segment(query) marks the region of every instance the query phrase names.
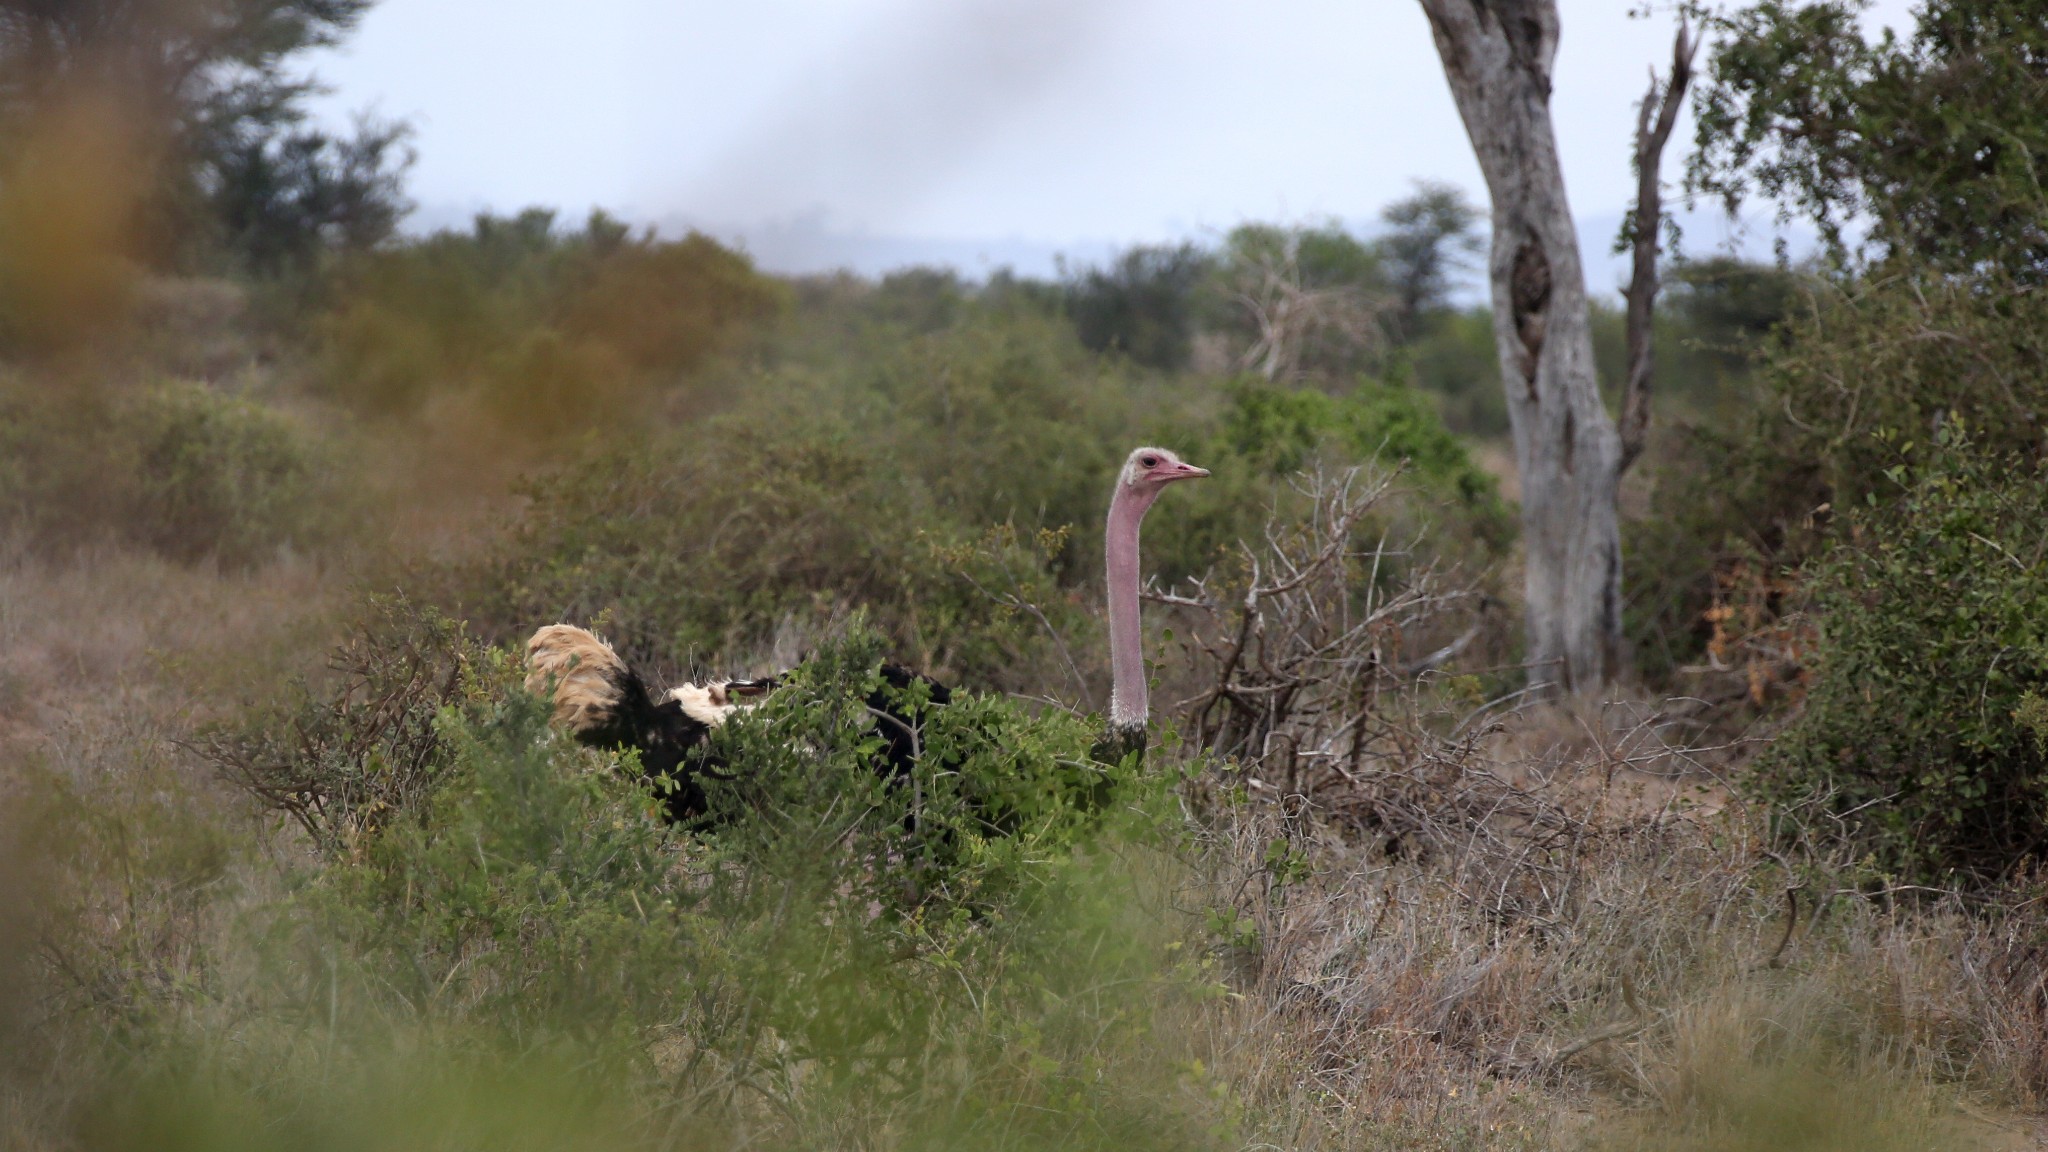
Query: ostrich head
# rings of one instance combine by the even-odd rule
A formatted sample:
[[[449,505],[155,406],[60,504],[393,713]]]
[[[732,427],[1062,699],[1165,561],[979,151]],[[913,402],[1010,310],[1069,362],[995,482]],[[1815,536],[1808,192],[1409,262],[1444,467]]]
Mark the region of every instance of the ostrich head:
[[[1173,451],[1152,447],[1141,447],[1130,453],[1119,479],[1119,494],[1142,502],[1141,507],[1147,507],[1167,485],[1180,480],[1206,477],[1210,475],[1209,470],[1184,463]]]

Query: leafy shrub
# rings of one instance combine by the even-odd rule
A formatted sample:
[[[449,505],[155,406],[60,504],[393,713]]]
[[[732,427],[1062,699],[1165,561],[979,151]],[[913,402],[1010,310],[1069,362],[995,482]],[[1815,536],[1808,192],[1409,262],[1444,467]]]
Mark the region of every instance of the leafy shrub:
[[[1406,460],[1417,476],[1443,484],[1452,495],[1475,504],[1495,499],[1498,487],[1491,475],[1476,467],[1462,443],[1445,426],[1422,397],[1411,390],[1364,380],[1355,391],[1343,396],[1249,384],[1240,385],[1231,393],[1232,405],[1224,416],[1223,437],[1229,448],[1281,475],[1300,471],[1325,444],[1339,448],[1350,460],[1377,460],[1390,465]]]
[[[1499,379],[1499,366],[1490,313],[1485,307],[1454,311],[1450,309],[1427,317],[1419,333],[1399,352],[1399,361],[1411,372],[1417,388],[1434,399],[1446,425],[1460,435],[1480,437],[1505,437],[1510,427]]]
[[[1003,697],[966,695],[923,717],[923,759],[907,781],[884,783],[862,698],[874,678],[880,638],[857,627],[830,645],[760,711],[738,718],[722,734],[736,779],[715,795],[729,821],[703,840],[668,829],[633,766],[582,748],[547,727],[547,704],[514,688],[443,709],[436,726],[442,766],[411,813],[337,858],[301,899],[295,922],[322,951],[336,984],[286,983],[282,1019],[311,1010],[376,1054],[375,1027],[398,1018],[432,1029],[429,1048],[488,1074],[560,1053],[576,1067],[565,1074],[615,1115],[644,1117],[655,1131],[688,1131],[687,1146],[723,1147],[736,1126],[777,1147],[813,1147],[839,1140],[913,1146],[977,1146],[998,1135],[1020,1147],[1201,1147],[1213,1142],[1208,1106],[1179,1091],[1180,1074],[1154,1043],[1152,1008],[1175,984],[1156,967],[1159,943],[1136,904],[1130,860],[1091,862],[1085,847],[1114,815],[1085,802],[1092,778],[1074,776],[1087,733],[1064,713],[1033,715]],[[329,1044],[314,1068],[267,1063],[171,1089],[234,1129],[307,1083],[354,1083]],[[254,1056],[268,1038],[253,1024],[246,1032]]]
[[[581,456],[534,479],[513,534],[487,561],[448,573],[442,597],[495,642],[525,637],[538,622],[608,616],[607,634],[634,661],[662,670],[692,659],[755,660],[780,633],[810,631],[860,605],[894,642],[897,658],[938,675],[989,685],[1041,687],[1054,669],[1046,619],[1061,631],[1086,631],[1088,617],[1068,591],[1100,570],[1099,529],[1111,477],[1137,435],[1121,431],[1129,394],[1120,380],[1089,375],[1077,349],[1046,316],[981,316],[959,328],[910,339],[898,332],[873,359],[785,363],[773,374],[751,374],[729,409],[672,432]]]
[[[505,547],[481,565],[455,574],[449,598],[494,641],[523,640],[539,622],[607,618],[606,632],[627,658],[646,667],[671,668],[686,660],[757,658],[787,624],[809,632],[863,605],[890,634],[901,657],[935,672],[996,676],[1015,657],[1027,668],[1040,628],[960,577],[979,573],[992,590],[1060,608],[1038,557],[1016,539],[971,536],[938,519],[923,522],[923,502],[870,447],[823,432],[772,432],[738,420],[711,420],[682,445],[668,439],[586,458],[538,481],[528,489],[532,503]]]
[[[905,332],[921,335],[943,330],[957,323],[968,304],[970,288],[953,269],[917,266],[886,274],[874,286],[864,303],[864,310],[882,325]]]
[[[1140,365],[1166,371],[1182,370],[1190,360],[1199,306],[1198,289],[1213,270],[1214,258],[1192,245],[1137,246],[1127,250],[1107,267],[1080,271],[1066,287],[1066,308],[1081,344],[1093,351],[1120,353]]]
[[[343,462],[317,432],[276,409],[196,383],[169,383],[128,395],[57,391],[53,394],[0,388],[0,508],[16,530],[44,545],[73,546],[104,537],[126,540],[181,561],[213,560],[232,569],[255,566],[287,550],[316,551],[348,537],[360,508],[347,486]]]
[[[1346,397],[1249,385],[1227,391],[1180,386],[1170,402],[1149,379],[1089,360],[1053,316],[965,301],[953,326],[913,337],[899,325],[871,357],[825,356],[813,364],[801,345],[768,371],[750,373],[727,408],[677,431],[588,453],[534,479],[511,535],[484,561],[444,572],[435,601],[470,620],[490,643],[523,639],[540,622],[606,620],[605,632],[634,663],[676,676],[680,665],[707,661],[715,674],[751,669],[779,639],[815,631],[859,605],[891,640],[896,658],[957,683],[1096,698],[1107,673],[1098,621],[1101,527],[1113,476],[1132,446],[1165,443],[1213,470],[1213,478],[1178,490],[1152,510],[1145,529],[1145,566],[1166,584],[1208,571],[1261,531],[1276,502],[1296,501],[1294,472],[1309,464],[1408,459],[1422,514],[1450,519],[1476,549],[1498,549],[1513,526],[1491,483],[1416,392],[1371,384]]]
[[[2048,535],[2048,478],[2039,466],[1975,447],[1952,422],[1928,445],[1888,441],[1904,462],[1886,470],[1892,493],[1875,494],[1851,517],[1848,532],[1814,567],[1811,611],[1819,626],[1819,649],[1806,711],[1758,764],[1757,779],[1781,803],[1846,820],[1884,869],[1922,879],[1998,876],[2048,848],[2048,759],[2027,724],[2028,700],[2048,686]]]
[[[0,504],[10,529],[39,543],[74,543],[120,526],[129,503],[133,473],[132,454],[118,452],[119,441],[107,403],[36,387],[32,380],[10,375],[0,379]]]
[[[1463,443],[1448,430],[1427,399],[1417,391],[1363,379],[1351,393],[1339,397],[1311,389],[1286,389],[1243,383],[1232,390],[1220,433],[1221,447],[1245,465],[1271,478],[1289,477],[1320,457],[1357,462],[1376,460],[1387,467],[1405,462],[1425,492],[1449,499],[1454,515],[1467,522],[1491,547],[1500,548],[1512,537],[1513,525],[1509,511],[1500,499],[1494,478],[1475,464]]]
[[[688,909],[698,902],[674,867],[673,837],[636,773],[582,754],[569,739],[549,731],[547,704],[515,689],[477,699],[469,710],[444,710],[434,728],[431,771],[418,777],[419,791],[381,834],[363,839],[356,863],[331,875],[338,912],[361,919],[340,925],[378,974],[418,1003],[432,999],[436,987],[517,1030],[603,1035],[671,1009],[685,989],[675,979],[676,955],[689,947]]]
[[[1708,638],[1702,615],[1711,606],[1716,579],[1742,563],[1770,571],[1800,567],[1828,540],[1828,510],[1860,506],[1871,493],[1887,500],[1894,486],[1885,473],[1897,462],[1893,450],[1872,433],[1889,429],[1911,439],[1930,440],[1952,415],[1966,422],[1980,448],[2032,461],[2042,454],[2041,414],[2048,404],[2048,294],[1995,275],[1935,277],[1908,270],[1845,287],[1808,281],[1812,295],[1764,345],[1757,375],[1731,425],[1690,428],[1663,438],[1652,462],[1659,470],[1649,512],[1630,536],[1628,570],[1643,577],[1632,596],[1631,627],[1647,669],[1694,659]]]
[[[929,707],[921,684],[899,694],[919,758],[908,779],[890,780],[880,735],[865,701],[880,686],[881,639],[857,623],[846,637],[821,649],[765,706],[737,718],[720,734],[735,780],[706,782],[714,816],[726,818],[719,842],[776,868],[796,868],[799,861],[771,862],[792,849],[815,859],[820,843],[847,853],[847,866],[831,869],[832,899],[909,915],[935,896],[945,909],[994,913],[1016,895],[1030,858],[1072,848],[1101,809],[1132,782],[1088,759],[1091,731],[1065,712],[1028,714],[1001,697],[962,691],[944,708]]]
[[[320,445],[289,417],[245,399],[225,395],[201,385],[169,385],[147,394],[129,415],[139,459],[132,530],[163,554],[187,561],[209,556],[232,566],[249,566],[284,547],[306,547],[322,543],[338,529],[343,509],[336,507],[340,494]]]

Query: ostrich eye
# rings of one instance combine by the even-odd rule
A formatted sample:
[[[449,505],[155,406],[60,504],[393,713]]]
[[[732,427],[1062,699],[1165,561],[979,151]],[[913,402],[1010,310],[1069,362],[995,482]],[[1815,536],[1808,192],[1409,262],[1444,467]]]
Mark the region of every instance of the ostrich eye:
[[[1140,463],[1143,467],[1149,468],[1157,466],[1159,462],[1158,458],[1154,456],[1146,456],[1141,458]]]

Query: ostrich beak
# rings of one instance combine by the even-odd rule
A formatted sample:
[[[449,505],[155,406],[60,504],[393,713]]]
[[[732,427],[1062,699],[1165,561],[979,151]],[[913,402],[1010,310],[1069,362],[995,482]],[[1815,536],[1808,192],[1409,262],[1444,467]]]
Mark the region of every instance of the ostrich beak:
[[[1176,464],[1175,472],[1167,479],[1174,480],[1204,478],[1210,476],[1209,470],[1184,463]]]

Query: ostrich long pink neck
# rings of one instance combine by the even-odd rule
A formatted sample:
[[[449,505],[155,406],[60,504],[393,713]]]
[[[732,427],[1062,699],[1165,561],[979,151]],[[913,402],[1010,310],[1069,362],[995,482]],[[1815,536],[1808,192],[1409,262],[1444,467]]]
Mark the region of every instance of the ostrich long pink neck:
[[[1148,689],[1143,658],[1140,612],[1139,536],[1142,519],[1159,492],[1156,488],[1138,489],[1120,482],[1110,504],[1105,539],[1109,632],[1113,676],[1110,721],[1117,728],[1142,728],[1148,719]]]

